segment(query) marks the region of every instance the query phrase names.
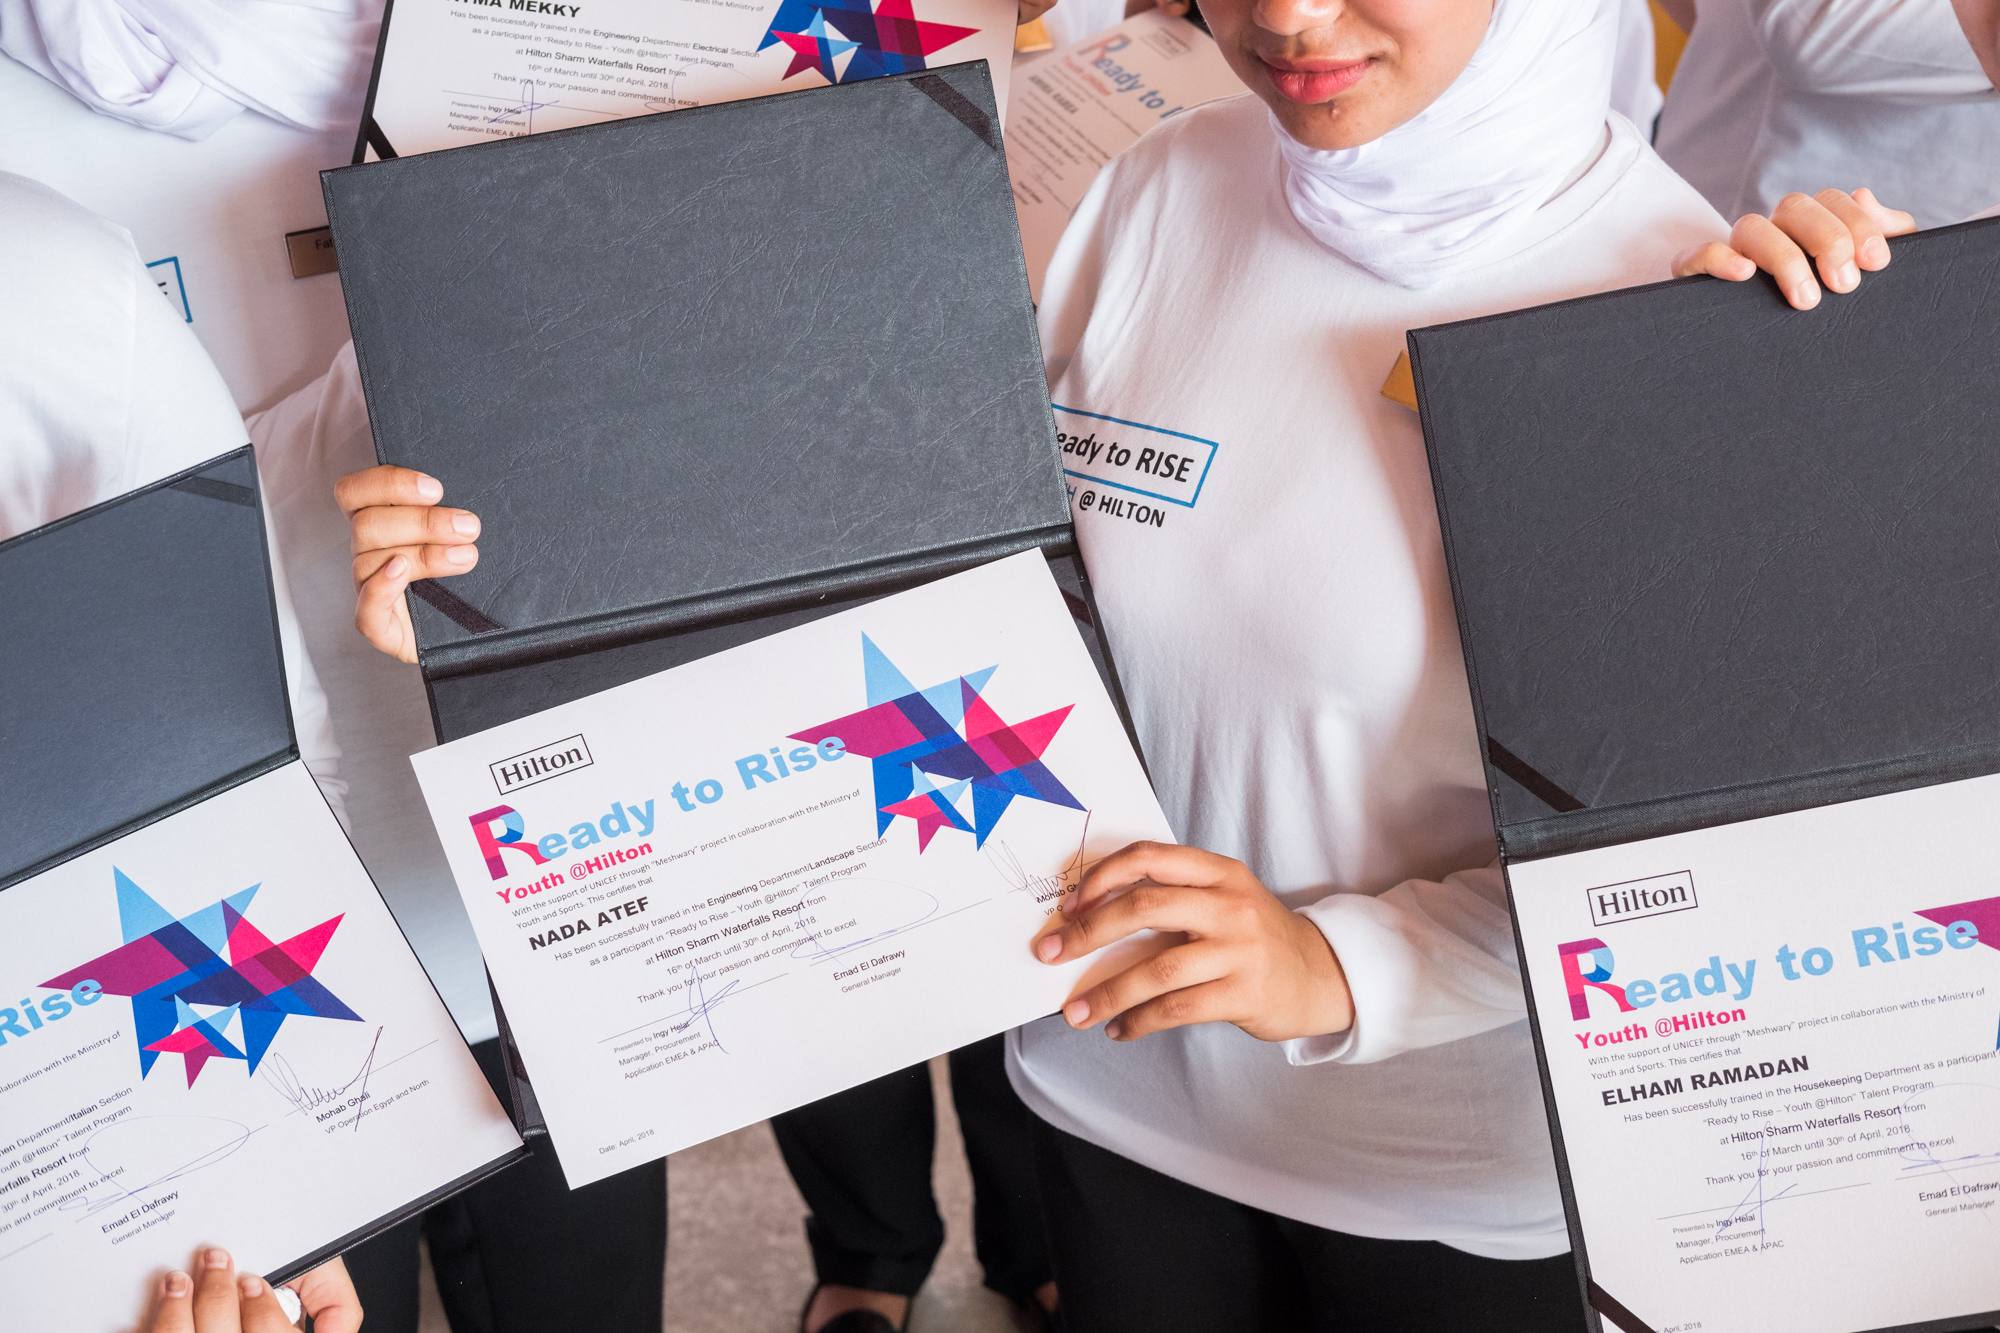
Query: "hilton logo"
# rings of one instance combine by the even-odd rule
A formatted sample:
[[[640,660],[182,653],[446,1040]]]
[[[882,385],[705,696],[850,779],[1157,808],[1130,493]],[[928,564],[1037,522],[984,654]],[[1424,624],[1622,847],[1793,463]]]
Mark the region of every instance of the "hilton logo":
[[[488,765],[500,795],[506,795],[572,770],[590,766],[593,760],[583,737],[579,734]]]
[[[1696,908],[1698,904],[1690,872],[1685,871],[1594,888],[1587,891],[1593,924],[1601,926],[1628,920]]]

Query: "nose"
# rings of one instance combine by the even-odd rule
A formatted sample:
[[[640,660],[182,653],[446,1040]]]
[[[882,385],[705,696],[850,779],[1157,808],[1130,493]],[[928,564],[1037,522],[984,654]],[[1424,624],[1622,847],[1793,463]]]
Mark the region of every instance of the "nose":
[[[1252,20],[1259,28],[1281,36],[1290,37],[1315,29],[1329,27],[1338,20],[1347,7],[1347,0],[1255,0],[1252,9]]]

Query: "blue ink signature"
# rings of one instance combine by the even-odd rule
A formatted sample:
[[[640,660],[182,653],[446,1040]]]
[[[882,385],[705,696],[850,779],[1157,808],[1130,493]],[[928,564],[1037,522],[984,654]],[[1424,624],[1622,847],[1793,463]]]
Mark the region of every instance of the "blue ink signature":
[[[728,1054],[727,1049],[720,1040],[714,1028],[712,1013],[740,986],[741,978],[733,979],[718,993],[712,997],[705,995],[700,970],[691,960],[687,966],[690,973],[690,987],[693,997],[688,1010],[689,1016],[686,1020],[673,1026],[671,1030],[676,1033],[682,1032],[699,1019],[705,1024],[710,1038],[717,1048]]]
[[[1778,1192],[1767,1197],[1764,1192],[1767,1173],[1765,1163],[1768,1155],[1768,1147],[1760,1130],[1756,1178],[1755,1184],[1737,1204],[1728,1209],[1729,1214],[1715,1227],[1715,1233],[1719,1238],[1735,1223],[1754,1220],[1761,1229],[1766,1227],[1764,1213],[1767,1206],[1785,1198],[1799,1183],[1794,1181]],[[1747,1206],[1754,1195],[1756,1201],[1749,1211],[1738,1217],[1738,1212]]]
[[[920,924],[936,914],[939,908],[939,900],[925,890],[911,889],[929,901],[929,907],[918,916],[901,924],[852,941],[829,947],[815,931],[807,930],[806,939],[791,947],[790,956],[795,959],[807,958],[816,963],[838,958],[846,953],[889,937]]]
[[[559,100],[545,102],[535,101],[534,80],[524,80],[522,84],[521,103],[489,118],[488,124],[502,120],[510,116],[526,115],[526,133],[534,134],[534,112],[539,109],[559,105]]]
[[[85,1186],[85,1194],[60,1206],[64,1212],[81,1208],[90,1213],[138,1198],[162,1185],[219,1163],[242,1147],[256,1131],[234,1121],[218,1117],[158,1115],[127,1118],[96,1132],[87,1140],[80,1155],[83,1165],[99,1177]],[[125,1163],[97,1161],[93,1154],[110,1155],[118,1139],[131,1137],[128,1131],[136,1125],[164,1121],[206,1121],[235,1130],[234,1135],[138,1186],[125,1186],[114,1179],[128,1169]]]
[[[1960,1183],[1951,1168],[1963,1169],[2000,1162],[2000,1151],[1975,1152],[1942,1158],[1933,1155],[1930,1140],[1913,1139],[1897,1153],[1898,1159],[1908,1164],[1901,1167],[1901,1173],[1934,1172],[1943,1175],[1954,1184]],[[1996,1091],[1993,1085],[1977,1082],[1947,1082],[1925,1089],[1923,1095],[1933,1098],[1954,1092],[1963,1097],[1965,1089],[1990,1094]],[[1909,1119],[1931,1109],[1927,1102],[1914,1104],[1907,1099],[1898,1105],[1907,1126]]]

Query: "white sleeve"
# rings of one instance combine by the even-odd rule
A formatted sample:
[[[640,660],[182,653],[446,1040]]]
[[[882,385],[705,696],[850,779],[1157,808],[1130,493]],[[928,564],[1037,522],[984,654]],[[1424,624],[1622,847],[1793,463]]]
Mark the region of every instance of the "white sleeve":
[[[1802,92],[1908,104],[1966,101],[1997,95],[1956,19],[1951,0],[1751,0],[1752,17],[1771,67],[1786,84]]]
[[[1496,865],[1455,873],[1437,882],[1410,879],[1379,895],[1336,893],[1299,910],[1319,927],[1342,965],[1353,999],[1355,1019],[1347,1032],[1284,1042],[1288,1060],[1297,1066],[1325,1062],[1368,1063],[1475,1035],[1522,1020],[1527,1012],[1501,870]]]

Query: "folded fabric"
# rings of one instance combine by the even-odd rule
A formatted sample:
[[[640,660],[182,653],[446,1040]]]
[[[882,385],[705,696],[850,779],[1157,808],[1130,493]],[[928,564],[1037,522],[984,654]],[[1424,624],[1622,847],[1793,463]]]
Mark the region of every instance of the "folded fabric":
[[[382,0],[0,0],[0,49],[108,116],[191,140],[203,139],[246,107],[298,128],[325,131],[355,122],[381,15]]]

